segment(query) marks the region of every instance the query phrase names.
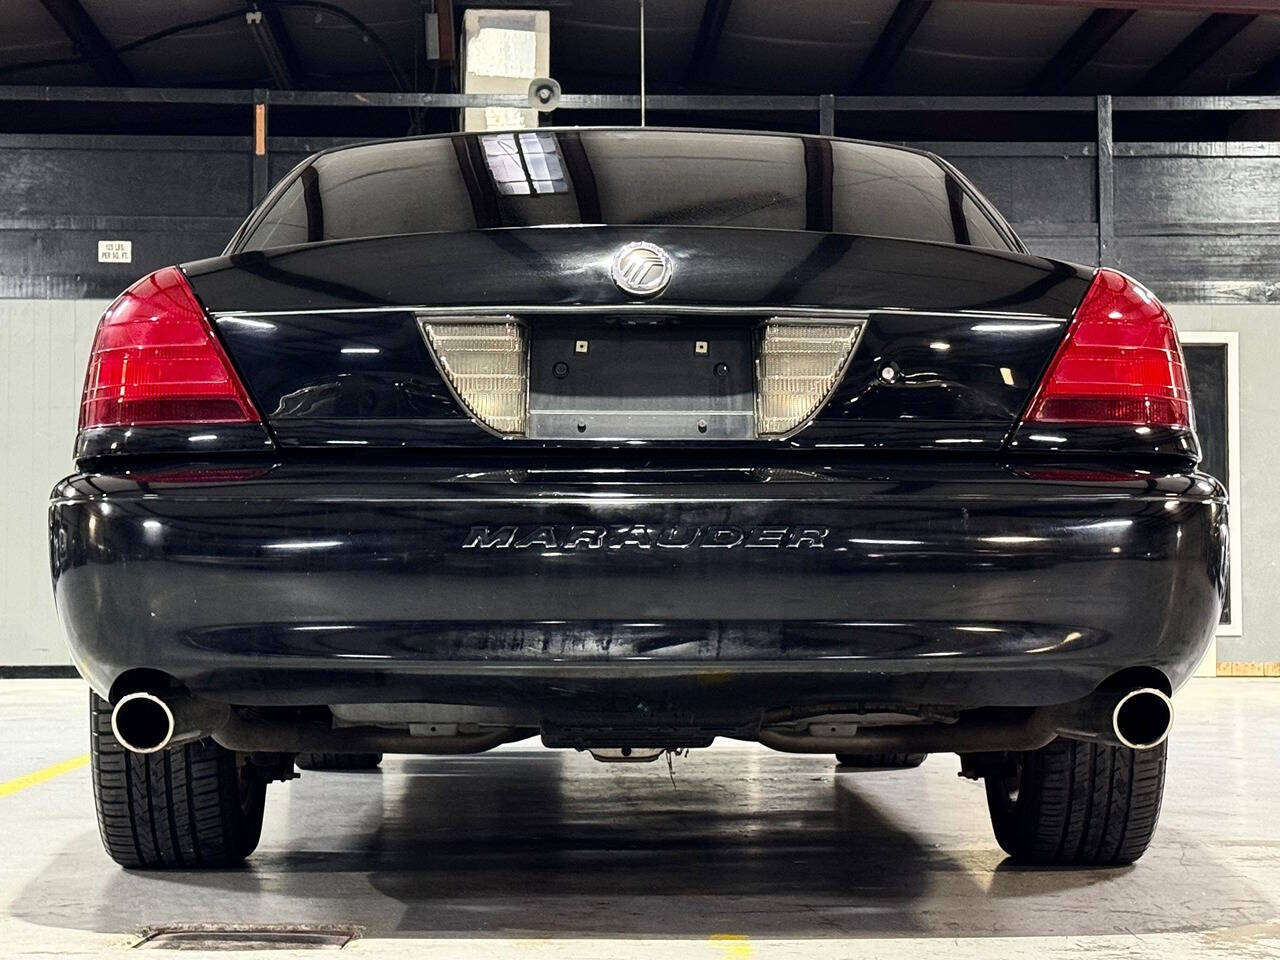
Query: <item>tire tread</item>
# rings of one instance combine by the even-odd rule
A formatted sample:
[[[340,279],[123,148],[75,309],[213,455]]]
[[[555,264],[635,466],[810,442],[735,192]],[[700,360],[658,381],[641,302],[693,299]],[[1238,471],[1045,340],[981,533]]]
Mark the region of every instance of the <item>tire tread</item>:
[[[221,867],[237,865],[254,850],[260,837],[266,782],[250,782],[245,803],[241,796],[242,779],[236,755],[210,740],[195,741],[146,755],[130,753],[117,742],[110,728],[110,704],[91,692],[90,701],[92,781],[100,834],[105,851],[118,863],[128,868]]]
[[[1001,795],[1003,784],[989,776],[987,782],[988,803],[998,843],[1011,857],[1021,862],[1040,865],[1115,866],[1133,863],[1146,851],[1156,829],[1164,785],[1167,751],[1166,743],[1147,751],[1063,739],[1059,739],[1036,751],[1013,755],[1022,762],[1016,803]]]

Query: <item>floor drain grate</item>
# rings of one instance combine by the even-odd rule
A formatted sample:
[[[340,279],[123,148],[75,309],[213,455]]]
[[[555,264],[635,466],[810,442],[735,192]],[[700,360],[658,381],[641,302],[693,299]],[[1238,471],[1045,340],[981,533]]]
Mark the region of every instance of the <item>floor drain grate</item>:
[[[144,928],[136,949],[226,951],[275,950],[340,950],[360,935],[360,928],[347,925],[310,925],[177,923]]]

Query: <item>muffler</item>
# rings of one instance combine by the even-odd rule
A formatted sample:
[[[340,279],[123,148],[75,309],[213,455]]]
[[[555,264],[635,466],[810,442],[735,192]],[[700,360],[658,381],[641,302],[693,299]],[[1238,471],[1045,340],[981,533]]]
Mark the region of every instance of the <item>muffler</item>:
[[[794,753],[854,753],[858,754],[907,752],[972,753],[1035,750],[1054,740],[1054,731],[1036,712],[1022,717],[965,718],[953,723],[921,723],[858,727],[854,733],[829,735],[797,732],[775,728],[761,728],[756,736],[760,743],[775,750]]]
[[[417,736],[406,730],[382,728],[375,725],[335,727],[331,724],[304,719],[247,719],[238,715],[229,715],[214,733],[214,740],[225,748],[240,752],[361,752],[433,755],[454,755],[484,752],[502,744],[527,738],[537,733],[535,728],[492,727],[474,733],[433,736]]]
[[[135,692],[124,696],[114,705],[111,716],[112,733],[123,747],[135,753],[148,754],[209,736],[230,719],[230,707],[181,692],[161,695],[148,692]]]
[[[1152,749],[1160,745],[1168,737],[1174,718],[1173,704],[1170,697],[1156,688],[1104,688],[1081,700],[1042,709],[1045,718],[1060,736],[1078,740],[1103,743],[1138,750]]]
[[[985,716],[966,716],[949,723],[917,723],[880,726],[854,726],[854,732],[835,734],[806,732],[781,726],[759,728],[755,738],[764,745],[780,751],[802,753],[844,753],[937,752],[974,753],[1036,750],[1058,737],[1141,750],[1156,748],[1167,738],[1174,718],[1171,698],[1157,688],[1104,687],[1083,699],[1069,703],[1038,708],[1019,715],[999,712]]]

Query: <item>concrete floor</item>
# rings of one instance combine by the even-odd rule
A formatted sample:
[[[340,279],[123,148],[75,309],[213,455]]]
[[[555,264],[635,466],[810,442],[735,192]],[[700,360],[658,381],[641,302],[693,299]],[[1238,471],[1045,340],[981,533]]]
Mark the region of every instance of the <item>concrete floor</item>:
[[[14,779],[79,756],[86,750],[85,687],[72,681],[0,681],[0,956],[122,954],[146,925],[190,922],[358,925],[364,932],[345,952],[458,960],[539,956],[729,958],[776,957],[1077,957],[1280,957],[1280,681],[1198,679],[1179,695],[1164,814],[1153,849],[1136,867],[1112,871],[1024,870],[1008,865],[992,838],[980,786],[958,779],[955,757],[932,756],[920,770],[837,775],[829,758],[787,756],[736,743],[676,759],[673,785],[665,764],[604,765],[581,755],[518,745],[469,758],[389,758],[378,774],[305,773],[299,781],[270,787],[262,845],[245,869],[211,873],[127,873],[109,862],[99,847],[86,765],[34,783]]]

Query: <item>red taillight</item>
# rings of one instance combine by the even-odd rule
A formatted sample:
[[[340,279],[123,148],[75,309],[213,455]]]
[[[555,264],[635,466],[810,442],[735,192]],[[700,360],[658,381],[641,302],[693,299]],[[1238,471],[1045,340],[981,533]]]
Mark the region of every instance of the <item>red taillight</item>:
[[[1191,423],[1191,406],[1184,361],[1172,320],[1162,304],[1144,287],[1116,271],[1101,268],[1087,292],[1031,406],[1026,421],[1044,423],[1111,424],[1188,428]]]
[[[258,422],[258,417],[183,274],[175,267],[166,267],[136,282],[107,309],[99,323],[89,362],[80,415],[80,430],[103,426]]]

